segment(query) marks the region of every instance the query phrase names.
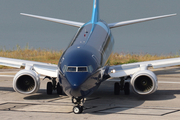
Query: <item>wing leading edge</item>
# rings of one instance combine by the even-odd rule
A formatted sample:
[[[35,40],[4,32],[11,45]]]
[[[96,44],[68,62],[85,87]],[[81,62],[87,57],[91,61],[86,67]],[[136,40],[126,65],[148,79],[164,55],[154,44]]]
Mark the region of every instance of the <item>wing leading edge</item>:
[[[172,58],[170,59],[155,60],[153,61],[140,62],[128,64],[113,66],[110,67],[108,72],[111,77],[123,77],[132,75],[139,71],[143,69],[147,69],[149,67],[153,67],[155,69],[160,68],[173,66],[180,65],[180,58]]]
[[[55,77],[55,78],[57,77],[58,69],[57,65],[53,64],[51,64],[39,62],[24,60],[10,58],[0,57],[0,65],[12,67],[17,68],[25,67],[25,69],[31,69],[35,70],[38,74],[47,76],[51,77]]]

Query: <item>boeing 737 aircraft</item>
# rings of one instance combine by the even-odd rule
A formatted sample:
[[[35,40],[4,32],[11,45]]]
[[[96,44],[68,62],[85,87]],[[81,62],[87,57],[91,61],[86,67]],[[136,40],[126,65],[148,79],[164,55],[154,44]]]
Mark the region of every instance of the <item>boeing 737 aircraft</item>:
[[[98,89],[102,82],[110,78],[119,78],[119,82],[114,83],[114,94],[117,95],[119,94],[120,90],[124,90],[124,93],[128,95],[130,92],[130,86],[134,92],[138,94],[143,95],[151,94],[157,90],[158,84],[157,77],[152,71],[148,70],[148,67],[159,68],[177,65],[180,65],[180,58],[167,59],[144,62],[140,62],[136,63],[113,66],[106,66],[106,63],[112,51],[114,43],[113,37],[111,33],[111,29],[114,28],[128,25],[152,20],[168,17],[176,15],[176,14],[165,15],[161,16],[139,19],[120,22],[112,23],[109,24],[99,18],[99,0],[94,0],[93,7],[92,17],[90,21],[86,23],[77,22],[40,16],[21,13],[23,15],[41,19],[54,22],[72,26],[79,28],[78,31],[67,48],[64,52],[59,61],[58,65],[22,60],[0,57],[0,65],[9,66],[19,68],[24,65],[25,69],[19,71],[15,76],[13,80],[13,86],[14,90],[20,93],[25,94],[30,94],[34,93],[38,91],[40,87],[40,74],[52,81],[47,83],[47,94],[52,94],[52,90],[57,90],[57,94],[62,94],[63,91],[67,95],[72,98],[72,102],[76,105],[73,108],[73,112],[77,114],[83,112],[83,106],[84,98],[90,95]]]

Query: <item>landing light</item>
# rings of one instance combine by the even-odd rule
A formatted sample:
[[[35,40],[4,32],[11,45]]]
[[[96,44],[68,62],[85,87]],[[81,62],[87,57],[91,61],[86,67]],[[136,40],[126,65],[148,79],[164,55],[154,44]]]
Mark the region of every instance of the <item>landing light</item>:
[[[110,71],[112,72],[110,73],[115,73],[117,71],[114,69]]]

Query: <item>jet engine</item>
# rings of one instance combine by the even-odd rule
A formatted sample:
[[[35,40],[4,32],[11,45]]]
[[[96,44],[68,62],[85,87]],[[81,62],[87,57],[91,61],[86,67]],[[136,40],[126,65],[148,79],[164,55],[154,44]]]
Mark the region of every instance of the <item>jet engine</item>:
[[[131,83],[131,85],[135,93],[142,95],[152,94],[153,93],[157,90],[158,86],[158,81],[156,75],[151,71],[147,70],[144,70],[140,71],[136,73],[132,76]]]
[[[18,72],[15,76],[13,80],[13,89],[17,92],[18,92],[22,94],[30,94],[34,93],[38,91],[40,86],[40,77],[35,71],[29,70],[22,70]]]

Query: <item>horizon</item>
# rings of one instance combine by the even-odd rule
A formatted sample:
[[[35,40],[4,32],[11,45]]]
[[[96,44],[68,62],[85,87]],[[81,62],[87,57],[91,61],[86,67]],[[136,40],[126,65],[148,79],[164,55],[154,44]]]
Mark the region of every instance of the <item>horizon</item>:
[[[0,13],[1,17],[0,26],[0,50],[4,47],[7,49],[12,49],[18,45],[24,47],[29,42],[29,47],[45,49],[60,50],[65,50],[71,40],[77,31],[77,28],[50,22],[40,20],[19,15],[21,12],[38,15],[82,22],[88,22],[91,18],[93,1],[85,1],[79,0],[75,1],[71,0],[67,1],[47,1],[35,0],[29,1],[17,0],[15,1],[2,1],[0,5]],[[180,42],[180,33],[179,35],[180,27],[179,21],[180,17],[178,14],[177,16],[148,22],[140,23],[135,25],[131,25],[123,27],[112,29],[112,33],[115,40],[115,44],[113,52],[122,53],[120,52],[131,53],[138,53],[161,54],[177,54],[180,50],[179,46]],[[180,1],[176,0],[173,1],[169,0],[163,0],[158,1],[154,0],[150,1],[145,1],[141,0],[137,1],[128,0],[124,1],[116,1],[100,0],[100,18],[108,23],[142,18],[162,15],[174,13],[180,14],[179,6]]]

